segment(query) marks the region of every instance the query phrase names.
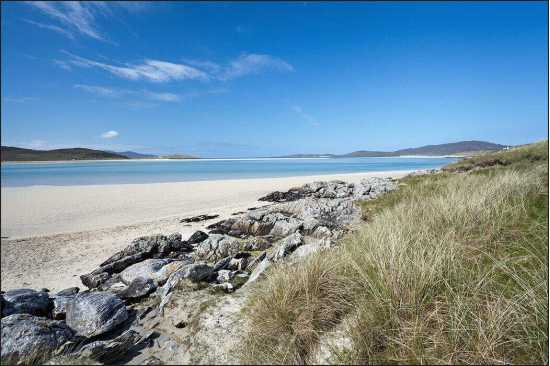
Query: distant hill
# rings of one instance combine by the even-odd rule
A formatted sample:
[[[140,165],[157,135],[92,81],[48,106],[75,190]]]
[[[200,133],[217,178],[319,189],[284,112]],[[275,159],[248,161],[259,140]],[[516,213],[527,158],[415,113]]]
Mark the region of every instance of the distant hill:
[[[403,149],[391,152],[369,151],[357,151],[347,154],[337,156],[339,157],[373,157],[396,156],[410,155],[427,156],[438,156],[464,154],[475,152],[500,150],[505,148],[508,146],[482,141],[461,141],[461,142],[433,145],[428,145],[416,148],[411,148]]]
[[[114,152],[114,153],[125,156],[130,159],[140,159],[157,158],[157,155],[148,154],[144,154],[138,153],[131,151],[125,151],[121,152]]]
[[[128,159],[127,157],[116,153],[90,149],[82,148],[57,149],[53,150],[37,150],[6,146],[2,146],[0,151],[1,161],[50,161],[73,160],[88,160],[111,159]]]
[[[342,155],[338,155],[337,157],[381,157],[392,156],[396,156],[395,152],[391,152],[373,151],[359,150],[361,151],[354,151],[354,152]]]
[[[430,145],[409,149],[403,149],[395,152],[399,155],[448,155],[481,151],[491,151],[502,150],[508,146],[482,141],[463,141],[461,142],[451,143],[436,145]]]
[[[342,158],[351,157],[389,157],[413,155],[422,156],[435,156],[458,155],[469,155],[480,152],[501,150],[508,146],[482,141],[462,141],[459,142],[435,145],[428,145],[420,147],[403,149],[395,151],[374,151],[362,150],[340,155],[330,154],[296,154],[281,156],[276,156],[276,158],[308,158],[331,157],[338,157]]]
[[[159,155],[158,158],[163,159],[198,159],[200,158],[195,156],[184,154],[170,154],[166,155]]]

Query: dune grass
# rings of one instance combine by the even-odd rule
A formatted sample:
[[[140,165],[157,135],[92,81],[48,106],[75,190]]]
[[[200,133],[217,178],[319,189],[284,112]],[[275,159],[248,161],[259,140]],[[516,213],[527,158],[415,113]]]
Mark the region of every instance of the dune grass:
[[[340,323],[347,324],[344,331],[352,346],[344,351],[335,351],[332,361],[347,363],[548,363],[548,204],[548,156],[543,143],[488,155],[469,163],[469,169],[449,170],[443,173],[405,178],[399,190],[362,204],[365,222],[359,230],[345,238],[338,248],[315,254],[300,266],[282,265],[270,270],[266,279],[258,284],[244,312],[250,323],[241,360],[246,363],[308,363],[316,351],[321,337]],[[506,164],[488,165],[483,162],[496,158],[507,160]]]

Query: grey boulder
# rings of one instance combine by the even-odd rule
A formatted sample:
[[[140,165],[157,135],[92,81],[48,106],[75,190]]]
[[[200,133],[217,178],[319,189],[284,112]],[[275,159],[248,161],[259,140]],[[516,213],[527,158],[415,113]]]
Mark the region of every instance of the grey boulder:
[[[272,260],[276,262],[281,260],[295,250],[301,245],[302,245],[304,240],[303,236],[299,233],[295,233],[288,236],[281,240],[277,249],[272,255]]]
[[[211,234],[207,239],[199,244],[196,249],[196,257],[210,261],[216,261],[225,257],[237,254],[240,250],[241,242],[237,239],[226,235],[218,234]]]
[[[49,359],[56,350],[60,346],[71,339],[73,335],[72,331],[66,326],[64,322],[33,316],[29,314],[15,314],[1,319],[1,354],[0,358],[2,364],[39,364]]]
[[[14,314],[29,314],[39,316],[46,316],[49,314],[52,304],[47,292],[37,291],[30,289],[16,289],[14,290],[9,290],[3,294],[2,317]]]
[[[188,238],[187,243],[191,245],[200,243],[208,238],[208,234],[202,231],[197,231],[194,233]]]
[[[66,324],[80,336],[89,337],[95,336],[110,331],[123,322],[129,317],[124,303],[120,298],[113,294],[108,292],[85,292],[76,295],[74,299],[67,304],[66,319]]]
[[[246,284],[252,283],[256,281],[271,265],[271,261],[266,257],[264,255],[264,258],[260,263],[256,265],[254,269],[250,275]]]
[[[133,282],[137,278],[152,279],[156,283],[165,282],[168,277],[171,273],[165,273],[168,271],[162,271],[162,268],[167,265],[173,260],[169,259],[147,259],[143,261],[132,265],[123,270],[120,274],[120,276],[123,282],[128,285]]]
[[[71,287],[60,291],[55,294],[58,296],[70,296],[75,295],[79,292],[79,288],[77,287]]]
[[[157,287],[154,281],[150,278],[145,278],[139,277],[134,279],[130,285],[121,291],[117,294],[120,298],[125,299],[134,299],[143,297],[149,294],[154,291]]]

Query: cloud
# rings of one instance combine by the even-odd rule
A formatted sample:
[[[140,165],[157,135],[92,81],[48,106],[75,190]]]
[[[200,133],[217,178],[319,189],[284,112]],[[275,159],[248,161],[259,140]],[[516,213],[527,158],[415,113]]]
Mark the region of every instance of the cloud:
[[[194,66],[207,72],[211,74],[217,74],[223,68],[218,64],[216,63],[211,61],[207,61],[190,59],[183,59],[183,61],[190,65]]]
[[[292,106],[292,110],[296,113],[304,120],[310,124],[311,126],[316,127],[320,126],[320,124],[314,117],[307,113],[303,111],[303,109],[299,106]]]
[[[187,65],[149,59],[145,60],[143,64],[133,65],[128,64],[124,66],[118,66],[92,60],[88,59],[63,51],[63,52],[71,57],[67,62],[75,66],[82,67],[103,69],[114,75],[125,79],[134,80],[145,80],[155,82],[165,82],[175,80],[195,79],[202,80],[206,80],[209,78],[207,73]]]
[[[58,2],[34,1],[30,1],[26,3],[40,10],[44,14],[57,21],[58,23],[67,27],[66,32],[77,32],[81,34],[97,40],[106,40],[97,28],[96,21],[96,16],[105,11],[105,5],[101,2],[86,2],[82,3],[74,1]]]
[[[268,69],[285,72],[290,72],[294,71],[293,66],[279,58],[263,54],[243,54],[235,60],[231,61],[229,65],[220,77],[220,79],[225,80],[232,79],[250,74],[256,74],[263,70]]]
[[[52,60],[53,64],[65,70],[70,71],[72,70],[72,68],[70,64],[64,61],[56,59]]]
[[[131,13],[139,12],[148,8],[147,2],[104,1],[27,1],[26,3],[38,10],[53,21],[57,23],[57,25],[25,20],[29,23],[42,28],[51,30],[73,39],[75,34],[98,40],[112,43],[100,29],[98,22],[99,18],[104,17],[112,17],[114,14],[113,9],[119,8]]]
[[[46,24],[26,19],[23,19],[23,21],[36,26],[40,28],[51,30],[60,34],[70,39],[74,39],[74,34],[69,31],[60,27],[53,25]]]
[[[120,78],[137,81],[142,80],[154,82],[165,82],[179,80],[220,80],[225,81],[252,74],[257,74],[265,70],[272,70],[282,72],[293,72],[295,68],[287,62],[279,58],[263,54],[243,54],[236,59],[223,66],[211,61],[186,59],[186,64],[150,59],[146,59],[140,64],[130,64],[120,65],[92,60],[62,50],[62,52],[70,57],[65,61],[54,61],[61,67],[65,68],[73,66],[85,68],[97,68],[108,72]]]
[[[180,96],[172,93],[158,93],[146,91],[144,91],[144,95],[148,98],[152,100],[154,100],[166,102],[179,102],[180,100]]]
[[[108,87],[89,85],[77,84],[73,87],[102,97],[113,98],[120,98],[128,96],[137,97],[155,101],[168,102],[180,102],[184,96],[167,92],[154,92],[146,90],[139,90],[119,89]]]
[[[100,96],[107,97],[119,97],[125,94],[124,92],[120,91],[110,88],[98,86],[85,85],[79,84],[75,84],[74,87]]]
[[[117,131],[111,130],[112,131],[108,131],[100,135],[102,136],[99,137],[106,139],[111,139],[115,138],[119,136],[119,133]]]

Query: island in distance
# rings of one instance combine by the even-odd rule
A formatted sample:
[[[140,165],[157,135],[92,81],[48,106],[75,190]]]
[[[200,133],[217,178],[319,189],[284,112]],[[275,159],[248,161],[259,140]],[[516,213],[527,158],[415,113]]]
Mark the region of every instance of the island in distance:
[[[35,150],[16,147],[1,146],[1,161],[55,161],[78,160],[97,160],[120,159],[198,159],[201,157],[185,154],[171,154],[161,155],[143,154],[131,151],[118,152],[110,151],[105,151],[82,148],[59,149],[51,150]],[[297,154],[281,156],[277,156],[274,158],[339,158],[362,157],[387,157],[410,156],[446,156],[450,155],[459,156],[467,156],[473,153],[477,153],[485,151],[495,151],[504,149],[510,146],[481,141],[462,141],[459,142],[435,145],[430,145],[414,148],[410,148],[387,152],[381,151],[372,151],[362,150],[340,155],[326,153],[324,154]]]
[[[17,161],[21,162],[26,161],[57,161],[80,160],[92,160],[145,159],[198,159],[198,157],[184,154],[160,155],[156,155],[142,154],[130,151],[119,152],[98,150],[83,148],[74,148],[47,150],[37,150],[6,146],[1,146],[1,162]]]

